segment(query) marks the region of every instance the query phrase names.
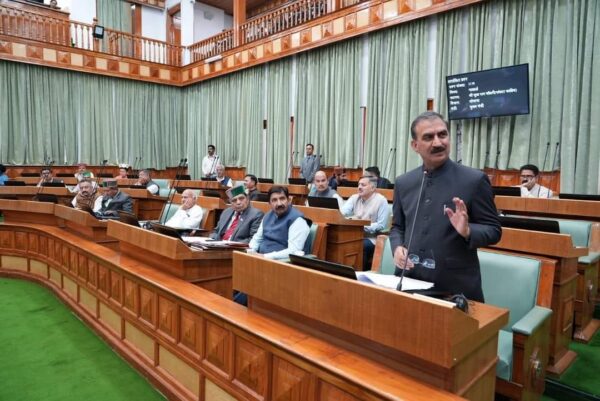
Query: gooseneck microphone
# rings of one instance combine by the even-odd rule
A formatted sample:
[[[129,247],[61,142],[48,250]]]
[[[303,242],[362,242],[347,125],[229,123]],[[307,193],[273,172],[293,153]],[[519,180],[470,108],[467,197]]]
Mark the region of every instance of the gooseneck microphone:
[[[424,184],[425,179],[428,174],[428,170],[424,170],[420,186],[418,198],[415,213],[413,220],[412,225],[409,236],[406,251],[406,256],[404,260],[404,263],[401,269],[400,279],[396,289],[398,291],[402,291],[402,285],[403,279],[408,261],[408,254],[409,256],[415,226],[417,218],[420,205],[420,201],[423,194],[423,190]],[[397,271],[398,267],[396,267],[396,275]]]
[[[547,198],[550,198],[550,193],[553,183],[555,174],[554,173],[556,166],[557,158],[559,154],[559,148],[560,142],[556,142],[556,146],[555,153],[552,165],[551,176],[548,190],[547,194]]]
[[[167,202],[165,207],[167,208],[166,212],[164,215],[164,221],[159,221],[160,224],[164,224],[166,222],[166,218],[170,212],[171,208],[173,207],[172,203],[175,195],[177,192],[177,187],[179,183],[182,174],[187,164],[187,158],[181,158],[176,171],[175,179],[171,187],[167,198]]]
[[[547,144],[544,158],[541,171],[545,171],[546,163],[550,146],[550,142],[547,142]]]

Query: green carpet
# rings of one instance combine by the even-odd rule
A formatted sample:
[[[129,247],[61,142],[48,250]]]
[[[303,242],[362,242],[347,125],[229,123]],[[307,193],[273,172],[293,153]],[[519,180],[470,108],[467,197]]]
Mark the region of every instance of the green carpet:
[[[578,354],[577,359],[560,378],[559,382],[576,388],[596,396],[600,396],[600,332],[599,330],[588,344],[584,344],[572,342],[569,347]]]
[[[19,280],[0,278],[0,400],[63,401],[164,400],[162,396],[147,381],[116,354],[47,289],[33,283]]]

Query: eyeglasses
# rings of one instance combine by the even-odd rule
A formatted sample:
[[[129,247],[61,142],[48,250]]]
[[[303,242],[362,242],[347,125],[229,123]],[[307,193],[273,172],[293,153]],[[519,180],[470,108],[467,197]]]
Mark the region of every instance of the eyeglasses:
[[[431,252],[432,258],[422,259],[417,255],[415,254],[410,254],[408,255],[408,259],[415,265],[420,265],[426,268],[431,269],[435,269],[436,265],[435,261],[433,257],[433,250],[429,251]]]
[[[521,175],[520,178],[525,179],[532,179],[536,177],[533,175]]]

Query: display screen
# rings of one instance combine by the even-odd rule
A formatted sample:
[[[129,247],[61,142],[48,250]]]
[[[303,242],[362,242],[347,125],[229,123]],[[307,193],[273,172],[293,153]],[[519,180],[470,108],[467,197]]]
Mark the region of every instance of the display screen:
[[[446,77],[448,104],[448,118],[451,120],[526,114],[530,113],[529,102],[529,83],[528,64],[511,66],[449,76]]]

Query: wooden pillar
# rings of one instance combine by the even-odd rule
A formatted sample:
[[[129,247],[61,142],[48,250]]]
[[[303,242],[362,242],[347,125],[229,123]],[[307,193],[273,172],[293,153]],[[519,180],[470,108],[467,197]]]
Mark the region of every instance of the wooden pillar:
[[[134,5],[132,12],[132,34],[135,36],[142,37],[142,6],[138,5]],[[137,59],[142,57],[142,43],[136,38],[134,38],[134,43],[132,43],[134,55]]]
[[[328,0],[328,12],[333,12],[339,10],[343,6],[342,4],[343,0]]]
[[[234,41],[234,47],[241,46],[243,43],[243,33],[241,27],[246,21],[246,0],[233,0],[234,11],[233,14]]]

